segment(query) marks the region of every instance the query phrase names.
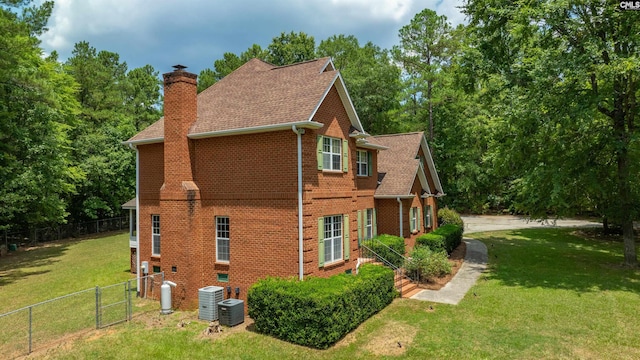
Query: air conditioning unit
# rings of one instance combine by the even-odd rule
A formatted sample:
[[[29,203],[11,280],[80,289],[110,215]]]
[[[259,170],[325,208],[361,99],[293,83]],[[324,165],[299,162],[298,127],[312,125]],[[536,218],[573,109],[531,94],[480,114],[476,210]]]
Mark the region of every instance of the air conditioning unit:
[[[244,301],[237,299],[228,299],[218,303],[219,321],[221,325],[234,326],[244,322]]]
[[[217,286],[207,286],[209,287],[200,288],[198,292],[199,306],[199,319],[204,320],[213,321],[219,319],[218,308],[217,304],[223,300],[224,300],[224,288]]]

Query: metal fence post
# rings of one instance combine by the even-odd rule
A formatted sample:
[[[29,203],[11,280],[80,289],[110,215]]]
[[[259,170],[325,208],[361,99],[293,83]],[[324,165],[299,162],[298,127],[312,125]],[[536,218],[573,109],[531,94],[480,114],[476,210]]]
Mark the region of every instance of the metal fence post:
[[[97,285],[95,289],[96,299],[96,329],[99,329],[100,327],[100,318],[99,314],[100,310],[100,289]]]
[[[128,293],[128,297],[129,315],[129,321],[133,320],[132,319],[132,312],[133,310],[132,305],[131,286],[131,280],[129,280],[128,282],[127,280]]]
[[[32,306],[30,306],[29,309],[29,348],[28,353],[30,354],[32,351]]]
[[[124,293],[125,311],[125,319],[128,320],[129,318],[129,313],[128,294],[128,280],[124,285]]]

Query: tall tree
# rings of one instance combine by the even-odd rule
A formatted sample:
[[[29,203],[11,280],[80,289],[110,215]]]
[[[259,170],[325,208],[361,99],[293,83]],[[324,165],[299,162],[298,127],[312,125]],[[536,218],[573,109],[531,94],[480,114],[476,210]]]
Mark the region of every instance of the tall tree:
[[[223,58],[215,61],[213,70],[208,68],[201,71],[198,78],[198,92],[201,92],[230,73],[238,68],[245,63],[254,58],[265,60],[267,59],[269,55],[268,51],[263,49],[258,44],[254,44],[249,48],[240,54],[239,56],[233,53],[227,52],[223,54]]]
[[[118,54],[107,51],[98,51],[86,42],[79,42],[75,46],[71,56],[66,63],[67,72],[76,78],[80,85],[78,97],[82,107],[78,117],[80,121],[73,131],[73,147],[75,160],[87,176],[79,186],[77,194],[72,197],[69,208],[75,221],[115,216],[120,213],[120,205],[132,197],[135,186],[135,161],[133,153],[121,145],[122,139],[128,138],[160,117],[159,107],[160,93],[160,86],[157,72],[149,65],[129,71],[125,62],[121,62]]]
[[[74,97],[76,85],[72,78],[66,75],[55,61],[42,59],[42,55],[36,35],[41,34],[53,7],[52,1],[29,7],[30,1],[18,1],[0,1],[0,79],[0,161],[0,228],[27,226],[56,222],[63,222],[66,216],[66,199],[76,190],[75,185],[83,176],[82,172],[72,164],[69,149],[69,130],[75,123],[74,115],[78,112],[78,104]],[[14,12],[16,4],[25,8],[21,16]]]
[[[437,15],[434,10],[426,9],[416,15],[409,24],[399,30],[400,46],[394,47],[394,54],[396,59],[403,67],[410,79],[409,84],[418,85],[413,94],[413,102],[422,97],[426,99],[428,110],[428,119],[429,139],[433,140],[434,136],[433,97],[433,90],[443,66],[448,64],[451,53],[451,48],[454,43],[451,38],[451,27],[444,15]]]
[[[280,36],[274,38],[268,48],[269,54],[267,58],[267,61],[275,65],[281,66],[314,59],[316,57],[315,52],[315,39],[303,32],[297,33],[292,32],[288,33],[281,32]]]
[[[520,209],[536,216],[546,216],[550,211],[558,213],[574,213],[581,208],[588,207],[621,225],[623,232],[625,265],[637,266],[633,221],[640,212],[638,119],[640,88],[640,12],[619,10],[619,3],[586,0],[529,2],[525,5],[505,0],[468,0],[464,8],[480,40],[478,46],[491,72],[500,76],[509,92],[500,111],[504,121],[502,127],[503,141],[498,144],[503,157],[502,166],[512,168],[520,175],[513,183],[513,190]]]

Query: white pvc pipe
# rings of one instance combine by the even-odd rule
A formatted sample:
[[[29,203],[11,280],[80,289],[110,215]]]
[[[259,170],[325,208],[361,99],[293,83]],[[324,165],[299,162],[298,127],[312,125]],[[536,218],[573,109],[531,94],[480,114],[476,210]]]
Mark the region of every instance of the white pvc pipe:
[[[302,182],[302,142],[301,135],[304,134],[304,129],[297,129],[296,125],[292,125],[292,130],[297,136],[297,177],[298,183],[298,223],[299,267],[299,280],[303,280],[304,275],[303,256],[303,198],[302,189],[303,191]]]
[[[140,207],[139,202],[140,198],[139,193],[139,149],[134,144],[129,144],[130,148],[136,150],[136,215],[136,276],[137,282],[138,296],[140,296],[141,283],[141,279],[140,256],[140,232],[139,227],[140,223],[139,219],[140,215]]]
[[[399,196],[396,199],[399,204],[399,236],[403,238],[403,209],[402,202]]]

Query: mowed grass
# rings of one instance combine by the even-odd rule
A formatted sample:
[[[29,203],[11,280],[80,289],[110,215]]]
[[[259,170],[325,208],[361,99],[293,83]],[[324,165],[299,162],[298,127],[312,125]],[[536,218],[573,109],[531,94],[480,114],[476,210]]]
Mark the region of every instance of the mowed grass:
[[[399,299],[363,324],[334,347],[321,351],[297,346],[247,330],[229,329],[221,336],[205,337],[201,335],[208,323],[197,320],[197,312],[178,312],[169,316],[153,315],[138,317],[131,323],[96,332],[45,352],[34,354],[33,358],[90,359],[146,359],[150,358],[169,359],[179,358],[200,359],[368,359],[375,358],[450,359],[640,359],[640,271],[622,268],[622,243],[586,239],[571,235],[572,230],[532,229],[472,235],[487,245],[489,253],[489,268],[458,306]],[[190,321],[183,329],[175,326],[183,319]]]
[[[0,314],[6,313],[32,305],[37,304],[29,309],[25,309],[0,317],[0,353],[9,358],[26,354],[29,349],[29,329],[31,324],[31,343],[33,349],[38,349],[67,335],[94,329],[96,325],[96,299],[95,286],[103,286],[122,282],[133,278],[129,271],[129,241],[127,233],[99,238],[49,243],[37,248],[23,249],[0,259]],[[126,317],[126,306],[123,302],[126,293],[124,284],[103,289],[101,300],[103,305],[119,303],[105,308],[102,312],[102,318],[105,323],[118,321]],[[54,301],[42,303],[41,302],[73,293],[75,294]]]
[[[46,244],[42,247],[33,248],[12,253],[8,256],[0,258],[0,314],[53,298],[97,286],[103,286],[125,281],[131,279],[129,259],[129,240],[128,233],[104,237],[70,241],[62,241]]]

